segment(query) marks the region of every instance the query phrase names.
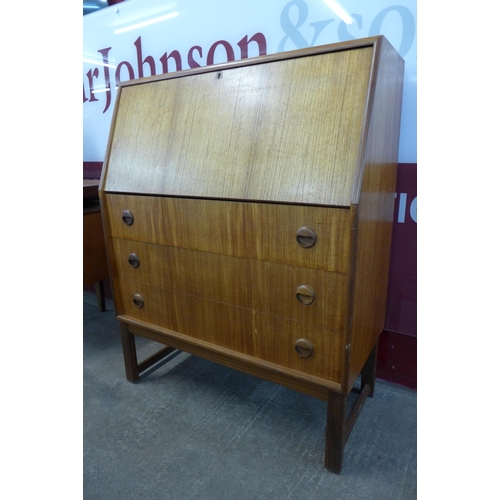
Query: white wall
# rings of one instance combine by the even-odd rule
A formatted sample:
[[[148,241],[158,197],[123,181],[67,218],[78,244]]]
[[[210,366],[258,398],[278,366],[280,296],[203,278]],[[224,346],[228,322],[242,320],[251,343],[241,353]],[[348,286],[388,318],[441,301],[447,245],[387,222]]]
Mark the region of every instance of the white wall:
[[[383,34],[405,59],[405,75],[399,163],[416,163],[416,80],[416,0],[283,0],[213,0],[209,2],[197,0],[129,0],[82,17],[84,25],[83,83],[84,161],[103,161],[105,153],[118,82],[129,79],[175,71],[178,63],[182,69],[225,62],[230,58],[254,57],[265,52],[269,54],[376,35]]]

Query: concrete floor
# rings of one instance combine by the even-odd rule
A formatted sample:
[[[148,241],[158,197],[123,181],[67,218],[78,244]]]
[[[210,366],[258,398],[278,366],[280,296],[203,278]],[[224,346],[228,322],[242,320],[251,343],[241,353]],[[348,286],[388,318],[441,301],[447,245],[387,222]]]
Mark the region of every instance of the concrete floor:
[[[346,446],[342,473],[338,476],[323,468],[326,407],[325,402],[183,353],[143,375],[140,383],[130,384],[125,377],[119,332],[111,300],[106,303],[106,312],[98,312],[95,294],[84,291],[83,301],[84,385],[84,500],[91,500],[265,500],[315,500],[320,499],[351,500],[400,500],[417,498],[416,444],[417,412],[417,395],[415,391],[378,380],[374,397],[367,400]],[[137,345],[140,360],[161,346],[138,338]]]

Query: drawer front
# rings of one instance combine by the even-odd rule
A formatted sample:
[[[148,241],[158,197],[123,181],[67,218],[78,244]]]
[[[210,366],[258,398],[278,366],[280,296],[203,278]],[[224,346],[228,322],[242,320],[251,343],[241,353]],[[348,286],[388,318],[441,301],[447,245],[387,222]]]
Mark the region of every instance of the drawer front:
[[[317,324],[336,330],[345,330],[346,291],[346,275],[332,272],[255,260],[129,240],[113,238],[113,244],[117,273],[127,281],[134,281],[211,300],[313,324]]]
[[[112,236],[131,240],[142,241],[195,250],[319,269],[344,273],[348,271],[350,236],[350,209],[254,203],[192,199],[106,194],[104,201],[109,230]],[[306,245],[315,240],[314,246],[305,248],[299,242]],[[298,237],[297,233],[302,227],[306,233]]]
[[[144,284],[118,279],[119,300],[118,313],[201,340],[292,369],[340,383],[342,371],[343,333],[323,327],[263,313],[253,310],[234,306]],[[309,342],[313,348],[313,353],[308,357],[300,357],[295,346],[299,338]]]

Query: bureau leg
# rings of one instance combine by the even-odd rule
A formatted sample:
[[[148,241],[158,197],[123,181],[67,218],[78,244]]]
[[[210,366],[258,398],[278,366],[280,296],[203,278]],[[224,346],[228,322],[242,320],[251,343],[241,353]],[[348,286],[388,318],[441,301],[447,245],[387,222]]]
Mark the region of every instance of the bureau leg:
[[[177,349],[167,346],[161,349],[146,359],[138,363],[135,341],[135,335],[131,333],[126,323],[120,322],[120,329],[122,344],[126,376],[128,381],[134,383],[138,381],[140,373],[141,373],[154,365],[175,351]]]
[[[327,406],[326,439],[325,448],[325,468],[330,471],[339,474],[342,469],[344,448],[346,440],[346,422],[347,396],[339,394],[330,391],[328,395]]]
[[[325,445],[325,468],[330,471],[338,474],[342,471],[344,449],[356,421],[367,398],[372,391],[372,387],[369,383],[365,383],[347,419],[347,402],[348,396],[329,391],[327,402],[326,444]]]
[[[373,397],[375,388],[375,380],[377,357],[378,341],[377,341],[368,358],[361,372],[361,391],[367,384],[371,388],[369,394],[368,392],[368,397]]]

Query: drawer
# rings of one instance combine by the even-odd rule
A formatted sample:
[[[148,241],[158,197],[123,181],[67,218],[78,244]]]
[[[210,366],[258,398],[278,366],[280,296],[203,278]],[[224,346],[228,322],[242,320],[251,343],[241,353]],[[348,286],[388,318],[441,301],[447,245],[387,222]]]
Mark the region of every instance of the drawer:
[[[317,325],[313,325],[222,303],[148,285],[124,280],[119,278],[118,283],[119,302],[118,313],[148,324],[152,324],[247,355],[305,373],[317,376],[333,381],[340,382],[342,373],[343,333]],[[295,348],[295,343],[300,339],[304,339],[312,344],[314,351],[310,357],[300,357]],[[143,302],[142,308],[133,303],[139,301],[139,295]]]
[[[106,194],[105,199],[108,226],[111,236],[125,239],[148,242],[189,249],[247,258],[294,265],[345,273],[348,271],[350,243],[350,209],[210,200],[112,194]],[[302,228],[310,228],[315,236],[315,245],[305,248],[299,244],[296,233]],[[299,237],[301,243],[306,245],[312,240],[305,235]],[[128,226],[122,218],[124,211],[130,212]]]
[[[309,323],[317,324],[336,330],[344,330],[347,292],[345,274],[242,258],[232,256],[123,239],[112,238],[117,273],[127,281],[134,281],[207,299]]]

